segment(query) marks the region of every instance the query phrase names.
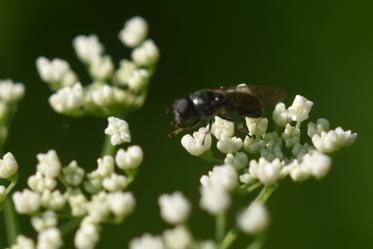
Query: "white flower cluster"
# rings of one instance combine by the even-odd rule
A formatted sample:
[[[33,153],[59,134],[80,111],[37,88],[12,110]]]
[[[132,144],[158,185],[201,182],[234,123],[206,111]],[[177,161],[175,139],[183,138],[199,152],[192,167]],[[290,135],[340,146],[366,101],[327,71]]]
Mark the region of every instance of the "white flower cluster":
[[[208,127],[202,127],[191,135],[184,135],[181,140],[182,146],[192,155],[204,158],[213,156],[212,146],[215,137],[217,141],[216,146],[217,150],[226,155],[224,159],[212,159],[223,161],[223,165],[216,166],[206,175],[202,176],[200,189],[201,195],[200,204],[202,208],[217,217],[226,214],[231,204],[231,197],[233,192],[248,193],[261,186],[263,190],[274,189],[282,179],[288,177],[294,181],[303,181],[310,178],[320,179],[326,176],[331,166],[331,158],[329,154],[345,146],[353,144],[358,134],[346,131],[339,127],[333,130],[329,130],[329,122],[325,119],[320,119],[315,123],[309,121],[307,132],[310,141],[306,142],[302,136],[301,123],[308,119],[313,103],[298,94],[289,108],[283,103],[278,103],[275,107],[273,113],[273,120],[278,127],[273,131],[268,131],[269,123],[268,118],[245,118],[246,132],[242,138],[235,134],[235,124],[216,116],[215,121],[212,125],[210,134]],[[244,232],[255,236],[263,232],[269,226],[269,215],[264,203],[266,197],[261,197],[247,207],[237,217],[237,225]]]
[[[117,70],[114,63],[109,55],[105,54],[105,50],[103,46],[96,35],[81,35],[75,38],[73,42],[73,46],[77,56],[87,67],[92,80],[88,85],[80,83],[79,78],[67,62],[61,59],[56,59],[50,60],[44,57],[37,58],[36,65],[39,73],[42,80],[45,81],[54,92],[49,99],[49,103],[56,112],[73,116],[81,116],[85,115],[94,116],[107,117],[111,115],[124,115],[141,107],[145,101],[148,84],[152,75],[159,58],[159,50],[152,40],[147,39],[148,31],[148,27],[146,21],[140,17],[133,17],[125,23],[124,27],[119,36],[120,40],[129,48],[133,48],[131,60],[122,60]],[[0,98],[1,96],[1,86],[0,84]]]
[[[8,133],[8,129],[9,129],[7,120],[11,119],[11,118],[15,111],[17,106],[18,102],[20,102],[23,97],[25,93],[25,88],[23,84],[19,83],[15,83],[9,79],[7,80],[0,80],[0,145],[3,145],[7,137]]]
[[[44,154],[37,154],[38,163],[36,167],[36,173],[28,178],[28,188],[22,191],[17,191],[12,196],[16,211],[20,214],[31,215],[31,222],[38,235],[36,243],[22,236],[12,248],[22,248],[27,245],[31,248],[60,248],[64,246],[59,225],[63,226],[58,219],[61,211],[66,217],[66,211],[70,210],[70,218],[80,220],[80,225],[75,235],[75,248],[84,249],[94,248],[100,237],[101,225],[106,222],[121,222],[134,210],[136,202],[132,192],[125,192],[128,185],[132,182],[138,168],[142,162],[143,154],[141,147],[133,145],[124,150],[120,148],[115,157],[106,155],[96,161],[98,165],[96,169],[88,173],[74,161],[64,167],[55,151],[51,150]],[[17,163],[11,153],[7,153],[0,162],[0,175],[9,178],[17,172]],[[3,195],[4,189],[3,186],[0,190],[0,199]],[[126,123],[126,132],[130,132]],[[117,122],[123,121],[115,118]],[[119,128],[119,133],[124,131]]]

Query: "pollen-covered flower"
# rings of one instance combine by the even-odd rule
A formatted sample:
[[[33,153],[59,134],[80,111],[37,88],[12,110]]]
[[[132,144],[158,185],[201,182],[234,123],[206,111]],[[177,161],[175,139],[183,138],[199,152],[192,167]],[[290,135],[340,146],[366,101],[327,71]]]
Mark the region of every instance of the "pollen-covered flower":
[[[181,192],[175,192],[171,194],[164,194],[159,197],[159,203],[161,211],[161,215],[163,219],[167,222],[171,224],[180,224],[184,222],[185,222],[189,215],[191,207],[190,203],[184,196]]]
[[[289,114],[292,120],[295,121],[300,122],[305,120],[308,119],[309,115],[309,113],[313,105],[313,102],[303,97],[304,96],[297,95],[294,100],[292,105],[288,108]]]
[[[15,83],[10,80],[1,80],[0,83],[0,99],[6,102],[16,102],[20,100],[24,95],[25,90],[24,86],[20,83]]]
[[[111,138],[111,144],[115,146],[126,142],[130,142],[131,141],[131,137],[128,124],[126,121],[115,117],[109,117],[108,120],[109,125],[108,126],[105,130],[105,134],[109,135]]]
[[[238,225],[242,231],[248,234],[255,235],[264,232],[267,228],[269,224],[269,215],[267,210],[264,204],[258,202],[254,202],[244,211],[240,214],[237,220]]]
[[[190,154],[195,156],[199,156],[210,149],[212,141],[211,136],[208,132],[207,134],[207,128],[203,127],[198,130],[199,131],[193,132],[193,137],[189,134],[183,136],[181,140],[182,145]]]
[[[136,16],[130,19],[124,24],[124,28],[121,31],[119,35],[120,40],[128,47],[135,47],[141,44],[145,39],[147,35],[148,31],[148,26],[146,22],[142,17]]]
[[[5,154],[1,160],[0,158],[0,178],[7,179],[11,177],[18,172],[18,164],[12,153],[9,152]]]

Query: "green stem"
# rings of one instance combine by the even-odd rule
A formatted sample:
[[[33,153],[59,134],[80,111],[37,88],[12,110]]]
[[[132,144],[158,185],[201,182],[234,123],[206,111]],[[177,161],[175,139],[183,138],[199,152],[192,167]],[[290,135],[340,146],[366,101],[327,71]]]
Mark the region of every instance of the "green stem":
[[[101,157],[102,156],[109,155],[113,156],[115,153],[116,148],[111,144],[110,136],[105,136],[104,143],[102,149]]]
[[[3,210],[4,222],[5,224],[8,242],[9,247],[10,246],[14,244],[15,244],[17,236],[18,236],[18,226],[17,217],[15,213],[13,205],[10,197],[8,196],[17,183],[18,179],[18,173],[15,174],[15,175],[10,178],[10,183],[6,190],[6,194],[7,196],[5,200],[4,199]]]
[[[235,226],[227,233],[223,240],[221,244],[220,249],[226,249],[230,248],[233,243],[234,243],[238,236],[238,234],[239,232],[237,227]]]
[[[265,203],[271,195],[273,192],[277,187],[278,186],[274,185],[272,186],[265,186],[259,194],[255,200],[256,201],[263,203]]]
[[[266,236],[262,235],[258,237],[246,248],[249,249],[261,249],[263,246],[265,241],[265,237]]]
[[[224,239],[226,224],[226,216],[223,212],[222,214],[220,214],[215,217],[216,221],[216,225],[215,223],[216,229],[216,240],[220,242]]]

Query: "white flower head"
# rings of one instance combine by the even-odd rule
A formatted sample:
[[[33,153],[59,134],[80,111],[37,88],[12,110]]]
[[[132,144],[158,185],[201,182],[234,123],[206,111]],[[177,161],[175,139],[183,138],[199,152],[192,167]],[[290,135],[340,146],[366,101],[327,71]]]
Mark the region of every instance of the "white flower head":
[[[92,35],[86,36],[80,35],[73,40],[73,46],[78,57],[82,62],[89,64],[93,63],[97,58],[101,57],[102,53],[104,52],[104,48],[102,44],[100,43],[98,38],[96,35]]]
[[[63,113],[68,113],[72,112],[77,111],[83,106],[84,102],[84,91],[80,83],[76,83],[75,85],[71,86],[67,86],[59,90],[55,93],[49,97],[49,102],[52,107],[56,112]]]
[[[135,63],[141,66],[149,66],[153,65],[158,61],[159,57],[159,50],[158,48],[152,40],[146,40],[142,45],[133,50],[132,54],[132,58]]]
[[[216,215],[224,213],[229,207],[231,203],[231,198],[228,192],[223,189],[224,188],[216,187],[201,187],[201,196],[200,203],[201,207],[211,214]]]
[[[62,247],[63,243],[62,237],[60,231],[56,228],[49,228],[45,230],[44,230],[39,233],[38,238],[37,248],[40,249],[57,249]]]
[[[217,116],[215,116],[215,121],[212,125],[211,132],[218,140],[224,138],[228,138],[233,136],[234,134],[234,123],[230,121],[228,121]]]
[[[274,121],[277,125],[281,127],[285,127],[286,124],[291,122],[291,119],[289,111],[286,108],[285,104],[281,102],[275,106],[272,117]]]
[[[125,193],[121,192],[114,192],[116,193],[111,193],[109,194],[107,199],[109,204],[109,207],[116,217],[121,218],[123,218],[127,216],[134,210],[136,203],[136,201],[132,193],[128,192]]]
[[[69,64],[65,61],[61,59],[55,59],[51,60],[51,61],[44,57],[39,57],[36,62],[37,69],[42,80],[50,84],[54,89],[58,89],[62,87],[73,86],[78,80],[76,74],[72,71]]]
[[[266,118],[252,118],[246,117],[245,119],[249,134],[254,135],[259,137],[260,136],[264,135],[267,129],[268,123],[268,119]]]
[[[230,165],[223,165],[219,166],[215,166],[212,171],[209,172],[207,177],[206,175],[202,176],[200,181],[202,186],[204,187],[211,188],[221,188],[226,191],[231,191],[237,186],[238,182],[238,176],[236,171],[234,167]]]
[[[141,44],[145,39],[147,35],[148,31],[148,26],[146,22],[142,17],[136,16],[125,22],[124,27],[119,34],[119,38],[123,43],[125,45],[130,48],[135,47]]]
[[[193,132],[193,137],[189,134],[183,136],[181,140],[182,145],[190,154],[195,156],[199,156],[210,149],[212,141],[211,134],[206,132],[208,132],[207,128],[203,127],[198,130],[199,131]]]
[[[192,239],[191,235],[188,230],[185,227],[179,226],[170,230],[166,230],[163,234],[163,238],[165,242],[165,244],[168,249],[188,249]]]
[[[93,224],[83,224],[85,225],[81,225],[77,232],[76,231],[74,242],[76,248],[79,249],[94,249],[98,241],[99,241],[100,235],[98,226],[97,226]]]
[[[161,215],[163,219],[167,222],[171,224],[180,224],[186,221],[187,220],[190,213],[191,207],[189,200],[185,198],[183,194],[180,192],[175,192],[171,194],[164,194],[159,197],[159,203],[161,211]]]
[[[327,132],[322,131],[320,134],[314,134],[312,137],[312,141],[317,150],[318,150],[324,153],[331,153],[336,151],[343,147],[348,146],[354,143],[357,137],[357,133],[352,133],[351,130],[345,131],[340,127],[338,127],[334,130],[331,130]]]
[[[227,154],[226,159],[225,157],[224,163],[227,164],[231,165],[238,170],[243,168],[247,166],[248,162],[248,156],[243,152],[238,152],[234,154],[231,153]]]
[[[58,224],[58,218],[56,214],[52,211],[47,211],[38,216],[34,216],[31,218],[31,222],[33,227],[36,231],[40,232],[49,228],[56,227]]]
[[[15,207],[16,211],[21,214],[32,214],[38,211],[41,205],[41,199],[39,194],[31,191],[27,189],[26,189],[21,192],[18,191],[14,193],[12,197]]]
[[[129,247],[131,249],[165,249],[165,247],[161,237],[157,236],[154,236],[150,234],[145,234],[140,237],[141,238],[136,238],[132,240],[131,241]]]
[[[139,167],[143,160],[143,152],[140,146],[134,145],[128,147],[127,150],[121,149],[119,149],[115,157],[115,161],[119,168],[124,170],[135,169]]]
[[[111,138],[111,144],[114,146],[119,145],[126,142],[130,142],[131,141],[131,137],[128,123],[124,120],[114,117],[109,117],[108,120],[109,125],[108,126],[105,130],[105,134],[109,135]]]
[[[217,148],[223,153],[227,154],[230,153],[234,153],[240,150],[243,144],[243,142],[241,138],[236,137],[233,137],[229,138],[223,138],[219,140],[217,144]]]
[[[304,97],[297,94],[291,106],[288,108],[289,114],[292,120],[295,121],[300,122],[305,120],[308,119],[309,115],[309,113],[313,105],[313,103],[314,102],[310,101]]]
[[[50,150],[45,154],[38,154],[37,157],[38,160],[37,171],[44,175],[46,177],[54,178],[58,176],[60,174],[61,166],[59,159],[55,150]]]
[[[0,178],[7,179],[11,177],[17,173],[18,169],[18,164],[12,153],[9,152],[5,154],[1,160],[0,158]]]
[[[31,239],[27,237],[22,235],[18,235],[16,241],[16,243],[9,248],[12,249],[35,249],[35,242]]]
[[[10,80],[4,80],[0,81],[0,99],[6,102],[16,102],[20,100],[24,95],[25,90],[24,86],[20,83],[15,83]]]
[[[269,215],[267,209],[264,204],[258,202],[254,202],[244,211],[238,216],[238,220],[237,221],[238,225],[242,231],[248,234],[255,235],[264,232],[267,228],[269,224],[270,218],[269,220]]]
[[[114,65],[112,61],[110,56],[105,56],[101,57],[98,57],[91,62],[90,66],[89,71],[91,75],[94,79],[99,81],[103,81],[109,78],[110,78],[113,73],[114,69]]]

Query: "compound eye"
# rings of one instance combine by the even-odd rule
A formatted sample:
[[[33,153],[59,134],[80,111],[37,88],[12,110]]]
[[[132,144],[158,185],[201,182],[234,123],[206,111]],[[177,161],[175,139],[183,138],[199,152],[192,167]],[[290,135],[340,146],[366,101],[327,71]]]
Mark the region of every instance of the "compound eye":
[[[187,112],[188,106],[189,106],[189,102],[188,100],[184,98],[185,99],[181,99],[177,101],[175,105],[175,109],[178,113],[182,115],[183,113]]]
[[[192,114],[193,112],[193,106],[192,102],[188,99],[186,98],[185,98],[177,100],[174,104],[174,110],[175,118],[177,122],[183,122],[188,120]]]

